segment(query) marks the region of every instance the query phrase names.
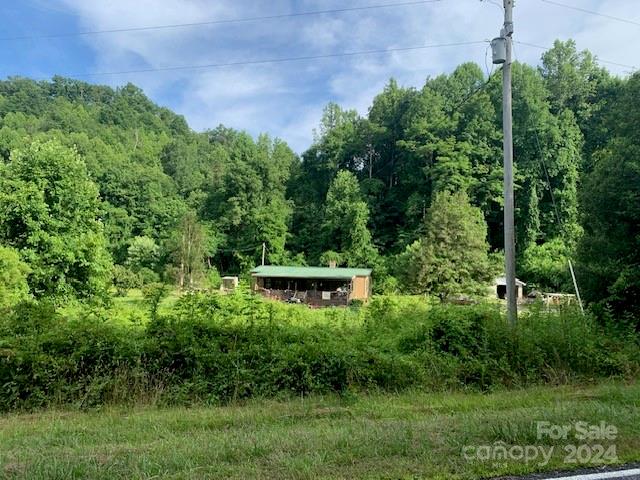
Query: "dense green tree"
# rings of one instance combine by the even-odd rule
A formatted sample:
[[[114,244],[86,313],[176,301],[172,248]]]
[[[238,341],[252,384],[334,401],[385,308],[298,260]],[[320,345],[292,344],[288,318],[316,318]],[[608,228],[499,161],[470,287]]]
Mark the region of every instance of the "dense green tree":
[[[486,292],[487,286],[492,274],[488,255],[487,228],[480,209],[471,205],[466,194],[441,192],[435,196],[426,218],[423,235],[405,249],[398,262],[398,270],[406,290],[416,293],[425,293],[432,294],[444,299],[452,295],[464,293],[479,294]]]
[[[559,236],[572,245],[579,237],[581,230],[578,221],[578,206],[577,189],[581,160],[582,136],[572,112],[566,109],[554,116],[548,98],[548,92],[539,73],[531,67],[514,63],[514,154],[516,173],[516,224],[520,226],[517,230],[517,248],[521,252],[533,241],[547,241]],[[500,98],[496,97],[496,103],[500,103]]]
[[[571,280],[568,262],[571,255],[571,251],[559,237],[539,245],[535,243],[531,243],[524,251],[522,257],[522,261],[519,267],[519,275],[527,279],[528,287],[553,292],[572,292],[573,288]]]
[[[20,258],[19,252],[13,248],[0,246],[0,310],[8,308],[23,300],[29,298],[29,289],[27,277],[30,272],[29,266],[24,262]]]
[[[142,286],[141,276],[128,268],[121,265],[114,265],[112,272],[112,283],[116,290],[116,294],[120,296],[126,296],[129,290],[135,288]]]
[[[34,142],[23,150],[14,150],[8,163],[0,165],[0,241],[19,250],[21,257],[32,268],[28,279],[31,292],[36,296],[51,295],[69,295],[92,296],[105,290],[110,273],[110,260],[106,250],[102,226],[98,218],[100,207],[97,187],[88,176],[85,165],[76,153],[54,141],[44,142]]]
[[[587,120],[599,106],[598,101],[598,85],[610,76],[602,67],[598,66],[594,57],[589,51],[578,52],[575,41],[569,40],[565,42],[556,39],[553,47],[542,55],[542,65],[539,69],[550,94],[550,102],[554,111],[558,113],[566,109],[573,111],[577,118],[582,122]]]
[[[481,206],[486,217],[497,223],[501,197],[500,134],[495,123],[496,113],[489,93],[481,91],[486,80],[478,66],[466,63],[450,75],[428,80],[422,90],[400,88],[393,79],[375,99],[366,119],[358,117],[354,112],[344,112],[334,105],[327,106],[315,144],[304,154],[301,167],[294,176],[296,185],[291,189],[297,206],[294,218],[294,247],[316,257],[323,248],[314,232],[318,208],[328,187],[327,179],[341,169],[349,170],[357,177],[371,213],[370,228],[375,241],[385,253],[402,247],[415,238],[434,192],[468,190],[475,203]]]
[[[206,230],[198,221],[196,214],[193,212],[188,212],[182,219],[172,240],[172,257],[177,283],[181,289],[186,288],[193,289],[200,283],[203,278],[205,270],[205,259],[207,255],[207,241]]]
[[[118,262],[124,262],[130,237],[141,235],[162,239],[171,230],[186,208],[171,177],[164,174],[158,158],[172,136],[193,139],[183,119],[153,104],[133,85],[116,90],[58,77],[51,82],[34,82],[22,79],[13,79],[0,83],[0,92],[7,97],[10,110],[0,118],[0,152],[7,159],[11,150],[23,147],[34,140],[45,141],[54,139],[78,152],[85,161],[89,174],[98,186],[102,205],[100,216],[104,224],[110,252]],[[26,90],[37,99],[29,101],[21,96],[21,92]],[[114,103],[119,106],[114,113]],[[206,140],[199,143],[207,145]]]
[[[293,165],[291,178],[288,183],[287,196],[293,200],[296,206],[292,214],[292,235],[291,244],[294,251],[303,253],[314,262],[318,261],[324,247],[316,232],[320,218],[318,214],[322,210],[330,184],[340,169],[348,169],[353,172],[361,169],[363,159],[359,158],[365,150],[360,140],[361,120],[355,111],[345,111],[333,102],[325,106],[318,130],[314,131],[314,143],[303,155],[301,163]]]
[[[607,148],[597,154],[595,168],[586,180],[582,200],[584,211],[584,227],[585,233],[580,246],[580,281],[586,299],[593,302],[602,301],[610,305],[618,312],[628,312],[633,314],[640,323],[640,286],[640,144],[636,133],[634,138],[623,138],[612,141]],[[640,79],[634,78],[631,91],[640,92]],[[635,109],[640,107],[637,103],[639,96],[635,96]],[[630,95],[626,100],[633,101]],[[634,108],[632,103],[628,108]]]
[[[542,55],[542,65],[539,69],[549,93],[550,104],[554,113],[558,114],[565,110],[570,110],[574,115],[584,138],[582,161],[582,170],[591,170],[593,152],[604,147],[611,136],[611,111],[621,90],[621,79],[611,76],[608,71],[597,64],[597,59],[588,51],[578,51],[573,40],[564,42],[556,40],[553,47]]]
[[[357,179],[352,173],[343,170],[338,172],[327,193],[322,230],[326,245],[331,245],[339,254],[343,262],[350,267],[372,267],[377,261],[377,250],[372,242],[371,235],[367,226],[369,218],[369,209],[362,196]]]
[[[209,133],[214,141],[225,146],[228,153],[230,166],[223,171],[221,183],[210,190],[206,203],[203,209],[205,218],[213,222],[222,239],[219,257],[222,270],[243,271],[255,266],[260,258],[263,243],[266,243],[271,263],[284,263],[287,259],[286,243],[289,237],[289,224],[292,213],[292,203],[286,197],[286,184],[296,157],[286,144],[278,140],[272,140],[267,136],[260,136],[256,143],[248,134],[224,129]]]
[[[376,236],[376,241],[384,251],[393,251],[407,241],[404,232],[412,229],[426,209],[425,204],[429,199],[424,198],[424,189],[421,182],[422,174],[420,167],[414,169],[406,163],[406,157],[410,156],[413,145],[404,145],[400,143],[405,139],[405,132],[408,122],[404,119],[415,111],[414,105],[420,96],[419,92],[412,88],[401,88],[395,80],[391,79],[380,94],[375,97],[369,111],[369,117],[375,137],[371,144],[375,150],[373,168],[373,178],[368,180],[368,190],[375,193],[375,202],[370,204],[372,208],[372,230]],[[417,182],[420,188],[415,191]]]
[[[157,267],[157,263],[160,255],[160,248],[157,244],[154,239],[146,236],[139,236],[132,239],[127,251],[127,257],[126,264],[135,272],[139,271],[140,269],[145,268],[153,270]]]

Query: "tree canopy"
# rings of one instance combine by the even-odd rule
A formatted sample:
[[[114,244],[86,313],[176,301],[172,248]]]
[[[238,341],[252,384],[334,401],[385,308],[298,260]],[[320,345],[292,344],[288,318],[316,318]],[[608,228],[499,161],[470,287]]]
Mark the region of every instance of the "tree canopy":
[[[468,293],[479,294],[486,292],[488,283],[492,276],[488,254],[487,229],[481,210],[471,205],[466,194],[462,192],[452,194],[448,192],[439,192],[435,197],[426,215],[423,228],[424,232],[420,238],[407,247],[400,257],[399,272],[408,291],[432,294],[444,299],[455,294]]]
[[[84,163],[75,152],[52,140],[47,142],[35,141],[25,148],[13,150],[8,162],[0,165],[0,239],[2,243],[18,250],[22,259],[31,269],[28,279],[30,290],[36,296],[48,295],[59,296],[71,295],[90,296],[98,294],[105,289],[111,261],[106,250],[106,244],[99,216],[100,207],[97,187],[89,177]]]
[[[11,249],[28,268],[27,283],[32,296],[93,296],[117,277],[121,285],[157,280],[176,281],[175,267],[182,263],[201,281],[219,273],[243,274],[260,261],[264,244],[267,264],[320,264],[332,260],[346,265],[372,267],[380,285],[398,285],[388,274],[402,269],[402,259],[413,257],[425,274],[411,273],[419,291],[437,291],[426,270],[447,261],[456,266],[474,251],[473,265],[502,250],[502,106],[499,74],[487,76],[479,65],[464,63],[448,74],[428,78],[418,87],[403,86],[391,78],[366,111],[359,113],[332,103],[326,106],[310,147],[298,156],[282,140],[220,126],[197,134],[181,116],[156,105],[131,83],[115,89],[60,77],[45,82],[13,77],[0,82],[0,245]],[[637,186],[639,77],[620,78],[610,75],[588,51],[578,52],[574,41],[558,42],[542,56],[540,67],[514,63],[513,103],[518,274],[545,288],[569,290],[564,263],[573,258],[588,301],[606,303],[626,311],[637,302]],[[445,291],[482,280],[464,272],[444,278]],[[195,255],[181,255],[177,240],[187,230],[195,235],[181,247],[196,246]],[[460,234],[465,251],[456,251],[438,235],[436,223],[448,239]]]

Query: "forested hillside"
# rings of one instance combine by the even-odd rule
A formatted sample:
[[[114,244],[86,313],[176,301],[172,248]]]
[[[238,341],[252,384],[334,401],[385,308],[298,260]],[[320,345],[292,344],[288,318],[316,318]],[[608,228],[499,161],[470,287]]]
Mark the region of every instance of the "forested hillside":
[[[123,288],[161,280],[186,286],[217,282],[221,273],[245,273],[260,260],[263,242],[271,264],[320,264],[332,258],[347,266],[373,266],[377,289],[445,294],[461,291],[473,292],[501,268],[502,204],[501,75],[497,72],[488,77],[477,64],[463,64],[450,74],[427,79],[422,89],[404,87],[391,80],[375,99],[365,117],[334,104],[327,105],[312,145],[298,157],[282,140],[263,135],[257,138],[222,126],[200,133],[193,132],[182,117],[154,104],[133,84],[116,89],[58,77],[44,83],[16,77],[0,82],[0,259],[4,303],[25,297],[91,297],[103,295],[114,285]],[[622,79],[612,76],[587,52],[577,52],[573,42],[556,42],[538,67],[514,64],[514,131],[516,174],[518,275],[538,288],[571,291],[567,260],[573,257],[578,267],[578,277],[588,301],[607,301],[612,307],[631,313],[637,308],[640,283],[639,225],[640,215],[640,75]]]

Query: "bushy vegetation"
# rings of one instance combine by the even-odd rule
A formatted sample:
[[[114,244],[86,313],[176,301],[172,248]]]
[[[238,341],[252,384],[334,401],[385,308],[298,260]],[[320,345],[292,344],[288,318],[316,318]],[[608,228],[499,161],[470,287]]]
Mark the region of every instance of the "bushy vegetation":
[[[571,309],[553,313],[537,308],[523,315],[517,328],[508,327],[500,310],[490,306],[467,307],[433,304],[416,297],[377,297],[367,306],[348,309],[317,310],[263,301],[241,290],[232,295],[188,294],[169,309],[157,311],[158,292],[149,293],[150,311],[144,324],[113,321],[106,310],[84,308],[74,315],[61,315],[47,302],[23,304],[0,322],[0,410],[27,409],[63,404],[87,407],[111,403],[214,404],[252,397],[295,396],[316,393],[374,390],[397,391],[411,386],[434,390],[467,388],[485,390],[500,386],[515,387],[540,383],[560,383],[608,376],[630,378],[640,369],[640,347],[635,338],[621,329],[607,330]]]
[[[29,287],[27,281],[27,276],[30,270],[27,264],[21,260],[18,250],[7,247],[0,246],[0,311],[9,308],[23,300],[29,297]]]

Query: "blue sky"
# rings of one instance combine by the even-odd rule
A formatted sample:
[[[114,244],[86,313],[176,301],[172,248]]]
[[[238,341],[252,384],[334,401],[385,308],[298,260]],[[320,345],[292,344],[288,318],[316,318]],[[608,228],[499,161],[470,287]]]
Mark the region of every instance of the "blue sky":
[[[256,134],[263,132],[285,139],[299,153],[310,145],[324,106],[331,100],[365,115],[372,99],[392,76],[403,85],[420,87],[427,77],[449,72],[462,62],[473,61],[485,68],[485,44],[274,64],[117,75],[83,76],[93,73],[302,56],[434,44],[487,40],[497,35],[503,16],[497,0],[493,4],[476,0],[442,0],[436,3],[263,21],[150,31],[20,40],[1,40],[5,47],[0,50],[0,76],[20,75],[43,79],[56,74],[74,76],[87,81],[115,86],[131,82],[141,87],[154,101],[184,115],[195,130],[211,129],[221,123]],[[1,38],[251,17],[398,2],[400,0],[354,0],[346,3],[336,0],[79,0],[1,0],[0,11],[3,20]],[[640,27],[561,8],[539,0],[517,0],[515,11],[515,40],[549,46],[556,39],[574,38],[580,48],[588,48],[602,59],[629,65],[640,65]],[[557,0],[567,4],[640,22],[637,0]],[[538,49],[516,45],[516,58],[536,65],[542,52]],[[625,76],[630,68],[605,64],[614,73]]]

